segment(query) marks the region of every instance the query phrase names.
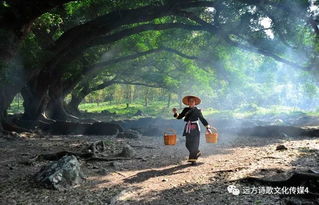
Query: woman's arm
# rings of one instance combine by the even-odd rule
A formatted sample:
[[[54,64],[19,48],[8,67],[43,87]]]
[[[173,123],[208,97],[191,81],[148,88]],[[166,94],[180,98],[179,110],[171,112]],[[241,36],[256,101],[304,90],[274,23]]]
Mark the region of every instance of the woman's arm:
[[[182,112],[180,114],[176,113],[174,115],[175,118],[178,119],[182,119],[185,115],[187,111],[187,110],[185,107]]]
[[[209,125],[206,119],[204,118],[200,109],[198,109],[198,117],[202,123],[205,127],[208,127]]]
[[[198,109],[199,113],[198,116],[200,120],[207,129],[212,129],[216,131],[217,133],[217,129],[216,128],[209,125],[205,118],[204,118],[200,109]]]

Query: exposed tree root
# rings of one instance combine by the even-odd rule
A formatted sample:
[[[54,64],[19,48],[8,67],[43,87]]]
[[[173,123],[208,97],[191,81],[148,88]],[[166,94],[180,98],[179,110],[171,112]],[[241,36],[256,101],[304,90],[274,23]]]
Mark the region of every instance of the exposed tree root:
[[[56,120],[48,118],[44,112],[43,114],[41,114],[39,119],[37,120],[40,121],[48,123],[52,123],[56,122]]]
[[[125,157],[102,157],[104,158],[100,157],[92,157],[84,160],[87,161],[113,161],[126,160],[141,159],[143,158],[140,157],[129,158]]]
[[[229,172],[235,172],[240,170],[243,169],[248,168],[246,167],[239,167],[231,169],[217,170],[213,170],[212,173],[216,173]]]
[[[21,133],[24,132],[30,132],[30,130],[23,128],[11,122],[2,122],[2,124],[4,131],[13,132]]]
[[[92,153],[79,153],[66,151],[62,151],[60,152],[48,154],[42,154],[37,156],[30,161],[33,161],[48,160],[52,161],[57,160],[61,158],[66,155],[73,155],[82,159],[86,161],[113,161],[124,160],[143,159],[139,157],[135,158],[119,157],[99,157],[95,155]],[[30,162],[27,162],[27,164],[30,164]]]
[[[152,149],[156,149],[158,148],[150,146],[136,145],[132,145],[130,144],[131,147],[138,148]]]
[[[21,162],[27,164],[31,164],[35,161],[44,160],[49,160],[51,161],[58,160],[64,156],[67,155],[73,155],[86,161],[109,161],[128,160],[137,159],[141,159],[143,158],[121,156],[119,155],[104,157],[103,153],[107,150],[106,145],[104,141],[96,141],[89,145],[85,152],[75,152],[63,151],[55,153],[43,154],[41,154],[37,156],[29,161],[25,162]]]
[[[83,159],[91,158],[94,154],[92,153],[80,153],[65,151],[61,151],[61,152],[45,154],[41,154],[37,156],[33,159],[31,160],[37,161],[46,160],[55,161],[53,160],[58,160],[64,156],[67,155],[73,155]]]

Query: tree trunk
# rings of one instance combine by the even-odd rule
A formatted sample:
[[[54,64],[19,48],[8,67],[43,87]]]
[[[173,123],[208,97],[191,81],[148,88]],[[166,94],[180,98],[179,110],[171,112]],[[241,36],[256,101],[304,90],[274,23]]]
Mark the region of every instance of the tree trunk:
[[[7,95],[7,92],[5,92],[5,89],[0,89],[0,100],[1,98],[0,103],[0,134],[4,132],[4,127],[3,129],[2,123],[4,123],[6,119],[7,111],[7,110],[9,106],[11,101],[12,101],[14,97],[13,95],[12,99],[9,98],[11,97]]]
[[[134,89],[136,89],[132,86],[128,87],[130,88],[130,102],[128,103],[132,104],[133,103],[134,95]]]
[[[11,86],[9,87],[5,86],[5,87],[0,88],[0,125],[0,133],[3,133],[5,129],[4,128],[3,126],[6,121],[7,114],[7,110],[9,107],[15,96],[19,91],[20,90],[16,87]]]
[[[182,93],[178,93],[179,107],[181,110],[182,106]]]
[[[74,115],[78,115],[76,116],[80,115],[80,111],[79,108],[78,108],[83,99],[83,98],[80,97],[74,94],[72,94],[72,96],[71,101],[67,104],[66,109],[67,107],[68,112]]]
[[[30,73],[20,72],[14,66],[14,68],[10,66],[9,67],[5,69],[16,69],[14,73],[14,74],[6,76],[7,77],[1,76],[0,77],[0,124],[2,124],[1,128],[0,129],[3,130],[3,123],[5,122],[7,114],[7,110],[9,107],[15,96],[19,93],[25,82],[28,78]]]
[[[0,123],[0,135],[1,137],[4,132],[4,129],[2,125],[2,123]],[[0,119],[2,122],[1,116]]]
[[[169,108],[171,103],[171,93],[169,93],[168,96],[167,108]]]
[[[80,115],[79,105],[83,100],[90,92],[89,88],[89,84],[85,81],[86,82],[81,83],[77,89],[72,92],[71,96],[71,101],[66,106],[67,109],[69,113],[70,113],[77,116]]]
[[[38,89],[29,83],[28,85],[24,87],[21,91],[22,97],[23,95],[24,100],[23,104],[24,108],[23,120],[31,120],[35,121],[39,119],[44,111],[49,101],[49,97],[46,89]]]
[[[148,97],[149,96],[145,95],[144,104],[145,107],[149,106],[148,105]]]
[[[59,97],[54,99],[53,99],[49,101],[47,108],[45,112],[47,117],[54,120],[66,121],[67,120],[73,118],[75,119],[75,117],[74,117],[67,112],[65,108],[64,99],[63,97]]]
[[[0,61],[2,65],[1,66],[8,65],[15,56],[22,40],[22,38],[18,38],[16,34],[12,31],[4,29],[1,29],[0,31],[0,35],[2,40],[0,42]]]
[[[145,91],[144,102],[144,106],[147,107],[148,105],[148,99],[149,95],[148,97],[149,93],[149,88],[147,87],[146,86]]]
[[[97,87],[90,88],[88,83],[85,81],[82,83],[73,91],[71,100],[67,106],[66,105],[68,112],[69,112],[75,115],[79,115],[80,113],[78,107],[85,97],[92,92],[95,91],[103,89],[111,85],[113,85],[113,82],[111,81],[105,82],[96,86]]]
[[[59,120],[63,121],[67,120],[69,116],[65,110],[64,106],[64,102],[63,87],[61,86],[53,86],[55,87],[51,87],[49,91],[49,96],[50,98],[47,107],[45,111],[47,117],[54,120]]]

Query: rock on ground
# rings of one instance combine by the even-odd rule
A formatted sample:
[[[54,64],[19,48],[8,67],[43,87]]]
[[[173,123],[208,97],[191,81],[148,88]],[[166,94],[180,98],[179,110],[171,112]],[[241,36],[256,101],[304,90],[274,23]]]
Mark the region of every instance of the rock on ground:
[[[136,152],[135,151],[130,145],[126,144],[123,146],[122,152],[119,154],[119,156],[124,157],[130,158],[135,156]]]
[[[119,138],[125,138],[136,139],[140,137],[141,135],[138,131],[130,129],[119,133],[117,136]]]
[[[84,176],[81,170],[79,161],[78,161],[76,157],[72,155],[67,157],[67,155],[56,161],[55,161],[46,166],[42,167],[40,171],[35,175],[35,181],[39,183],[41,185],[47,188],[56,189],[61,191],[70,188],[75,185],[80,184]]]
[[[139,110],[133,115],[136,116],[144,116],[145,114],[140,110]]]
[[[286,150],[287,150],[287,147],[283,145],[278,145],[276,148],[277,151]]]

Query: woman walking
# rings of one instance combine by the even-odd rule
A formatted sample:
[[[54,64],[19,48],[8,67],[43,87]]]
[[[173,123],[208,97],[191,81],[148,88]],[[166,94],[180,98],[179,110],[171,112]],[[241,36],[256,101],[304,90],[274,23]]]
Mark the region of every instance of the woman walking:
[[[182,119],[184,116],[184,121],[186,121],[185,128],[184,126],[183,136],[186,136],[186,148],[187,148],[189,152],[189,156],[188,161],[192,163],[192,165],[195,165],[198,158],[201,154],[199,150],[200,132],[199,119],[206,128],[208,132],[212,132],[210,130],[211,128],[215,130],[216,132],[216,128],[210,126],[206,120],[203,116],[201,110],[195,106],[201,103],[201,99],[195,96],[185,96],[182,100],[183,103],[189,106],[184,108],[182,112],[178,115],[177,110],[178,109],[174,108],[172,110],[176,119]]]

